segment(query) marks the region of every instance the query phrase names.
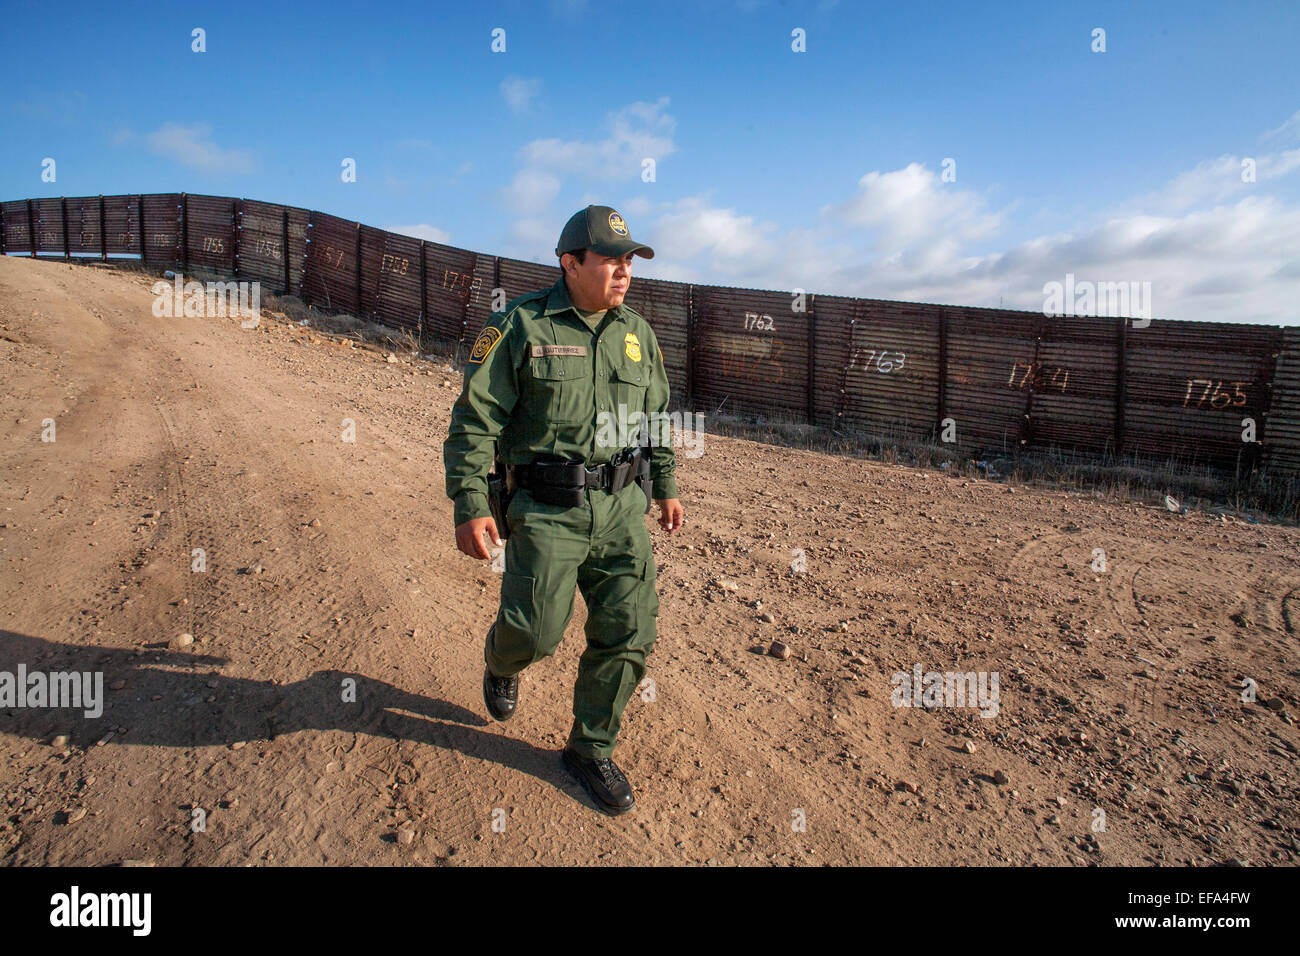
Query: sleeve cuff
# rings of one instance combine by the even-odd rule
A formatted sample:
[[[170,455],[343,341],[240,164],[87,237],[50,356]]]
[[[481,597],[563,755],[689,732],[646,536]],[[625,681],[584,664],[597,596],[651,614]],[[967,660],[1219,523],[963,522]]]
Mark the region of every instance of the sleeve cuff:
[[[675,478],[670,476],[656,479],[652,482],[652,498],[656,500],[665,500],[677,498],[678,494]]]
[[[485,494],[477,492],[462,492],[454,501],[454,523],[458,527],[465,522],[476,518],[492,516]]]

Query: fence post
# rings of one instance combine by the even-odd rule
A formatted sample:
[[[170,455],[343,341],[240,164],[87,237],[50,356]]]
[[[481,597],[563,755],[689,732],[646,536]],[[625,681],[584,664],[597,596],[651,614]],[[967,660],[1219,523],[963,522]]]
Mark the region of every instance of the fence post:
[[[104,196],[100,193],[99,200],[99,225],[101,236],[101,261],[107,261],[107,238],[105,228],[105,215]]]
[[[420,287],[421,293],[418,323],[418,339],[421,353],[425,351],[425,314],[427,306],[427,285],[426,244],[425,240],[420,240],[419,266],[420,270]]]
[[[690,284],[687,288],[687,319],[686,342],[686,387],[687,409],[694,408],[696,393],[696,365],[694,356],[696,343],[695,325],[696,326],[694,285]]]
[[[232,199],[232,237],[231,264],[232,274],[237,277],[240,275],[239,258],[238,252],[242,215],[242,199]]]
[[[310,271],[312,259],[310,253],[313,240],[312,235],[314,228],[314,210],[308,210],[308,220],[306,233],[304,239],[304,258],[302,292],[302,299],[305,305],[311,306],[310,284]]]
[[[284,291],[286,295],[292,294],[290,276],[289,253],[288,212],[287,208],[282,208],[282,257],[284,276]]]
[[[28,225],[30,254],[34,258],[36,257],[37,247],[37,243],[33,212],[33,202],[30,198],[26,200]]]
[[[368,318],[362,314],[363,305],[362,296],[361,238],[361,224],[357,222],[355,232],[355,292],[357,307],[357,317],[364,319]]]
[[[1127,333],[1128,319],[1122,315],[1116,318],[1117,326],[1116,388],[1115,399],[1114,428],[1114,454],[1117,461],[1121,454],[1125,439],[1126,374],[1127,356]]]
[[[947,390],[946,386],[948,374],[948,335],[949,331],[948,310],[941,308],[939,312],[938,331],[937,388],[936,415],[935,429],[941,434],[943,429],[943,422],[946,417]]]
[[[815,427],[817,423],[816,408],[816,364],[815,360],[816,348],[815,294],[809,296],[809,300],[807,324],[807,361],[806,384],[807,422]]]
[[[181,193],[181,259],[182,271],[188,271],[188,201],[187,194]]]
[[[0,205],[0,256],[5,255],[5,242],[4,219],[3,205]]]
[[[147,249],[146,228],[144,214],[144,208],[143,195],[137,195],[137,224],[139,232],[140,252],[142,264],[147,264]]]
[[[66,201],[66,197],[60,197],[61,207],[61,215],[63,238],[64,253],[65,261],[70,259],[70,252],[67,221]]]

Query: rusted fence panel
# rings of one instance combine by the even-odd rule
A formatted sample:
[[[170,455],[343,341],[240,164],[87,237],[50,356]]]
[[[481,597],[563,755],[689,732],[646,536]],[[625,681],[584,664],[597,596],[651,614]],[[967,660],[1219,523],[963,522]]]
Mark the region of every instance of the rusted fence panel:
[[[492,259],[469,251],[425,240],[423,247],[425,277],[424,284],[425,339],[427,344],[453,348],[472,339],[491,311],[492,285]],[[476,324],[471,322],[471,314],[479,317]]]
[[[1273,380],[1272,399],[1265,426],[1257,436],[1264,444],[1268,465],[1280,471],[1300,472],[1300,327],[1288,327],[1281,330],[1280,343]]]
[[[1024,438],[1027,446],[1040,449],[1067,449],[1097,454],[1114,453],[1115,415],[1118,380],[1118,335],[1115,319],[1045,316],[1037,343],[1036,355],[1031,366],[1013,366],[1008,375],[1010,382],[1026,393],[1028,404]]]
[[[142,229],[146,239],[144,260],[148,263],[166,267],[177,267],[181,264],[183,253],[181,226],[181,194],[154,194],[142,196],[144,223]]]
[[[103,196],[106,245],[106,254],[111,257],[141,257],[143,250],[139,218],[141,197],[130,194],[130,196]]]
[[[236,256],[235,235],[237,200],[223,197],[196,195],[185,195],[184,200],[184,211],[186,227],[186,268],[200,268],[215,272],[235,274]]]
[[[838,403],[834,417],[845,427],[907,439],[922,439],[930,434],[936,422],[939,375],[939,311],[935,306],[879,300],[858,300],[853,307],[834,306],[819,295],[817,302],[818,312],[848,318],[839,368]]]
[[[956,431],[955,448],[1015,453],[1024,436],[1029,400],[1028,390],[1022,382],[1023,369],[1035,364],[1036,342],[1044,316],[1033,313],[1020,313],[960,307],[942,307],[947,319],[947,369],[945,385],[945,418],[952,418]]]
[[[299,294],[301,285],[307,216],[307,210],[245,199],[238,202],[236,227],[237,273],[241,278],[259,281],[273,291]]]
[[[692,364],[694,405],[705,413],[746,415],[757,414],[808,419],[806,315],[791,311],[792,297],[788,293],[720,287],[692,286],[693,319]]]
[[[357,314],[359,310],[358,292],[357,247],[358,223],[314,211],[311,216],[307,257],[307,272],[304,284],[304,300],[310,304],[330,311]]]
[[[421,241],[415,238],[361,226],[362,265],[361,272],[363,315],[367,320],[409,332],[418,337],[421,323],[421,282],[420,273]]]
[[[30,254],[32,250],[31,235],[28,222],[28,202],[23,200],[0,202],[0,224],[3,228],[3,249],[6,254]]]
[[[1280,329],[1227,323],[1191,323],[1154,319],[1148,327],[1128,330],[1124,452],[1146,456],[1169,457],[1226,468],[1254,462],[1259,446],[1243,441],[1243,419],[1253,419],[1257,429],[1267,408],[1274,357],[1281,345]]]
[[[65,252],[63,218],[62,211],[63,207],[62,200],[57,198],[32,200],[31,207],[37,254],[56,254],[61,255]]]
[[[82,257],[92,255],[100,255],[102,251],[99,196],[92,197],[70,197],[65,200],[65,217],[68,233],[67,250],[70,256]]]

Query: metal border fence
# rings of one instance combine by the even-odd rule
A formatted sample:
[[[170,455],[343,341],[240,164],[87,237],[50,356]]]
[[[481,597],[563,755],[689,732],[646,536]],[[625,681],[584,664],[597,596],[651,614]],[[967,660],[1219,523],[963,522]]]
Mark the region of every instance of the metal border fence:
[[[886,433],[896,438],[943,441],[963,455],[1055,449],[1099,458],[1176,456],[1189,463],[1245,472],[1263,465],[1288,473],[1300,472],[1300,329],[1246,324],[1047,316],[1040,313],[676,283],[640,277],[630,287],[626,303],[651,321],[662,347],[676,406],[710,412],[774,416],[824,427]],[[376,229],[324,213],[253,200],[177,193],[24,199],[0,203],[0,254],[134,262],[179,269],[199,268],[264,285],[318,307],[415,334],[423,348],[468,345],[491,314],[494,289],[500,302],[555,282],[559,268],[479,253]]]

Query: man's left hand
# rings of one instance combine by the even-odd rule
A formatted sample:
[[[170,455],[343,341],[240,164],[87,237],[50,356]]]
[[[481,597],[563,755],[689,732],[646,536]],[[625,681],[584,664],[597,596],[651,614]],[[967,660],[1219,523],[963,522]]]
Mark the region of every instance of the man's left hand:
[[[660,515],[658,521],[661,529],[671,533],[681,528],[684,522],[684,511],[679,499],[654,499],[660,508]]]

